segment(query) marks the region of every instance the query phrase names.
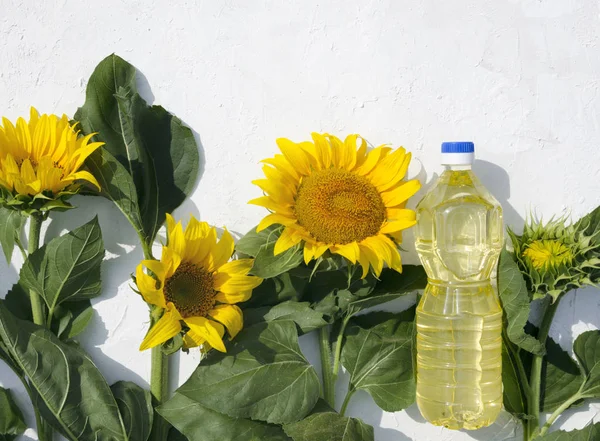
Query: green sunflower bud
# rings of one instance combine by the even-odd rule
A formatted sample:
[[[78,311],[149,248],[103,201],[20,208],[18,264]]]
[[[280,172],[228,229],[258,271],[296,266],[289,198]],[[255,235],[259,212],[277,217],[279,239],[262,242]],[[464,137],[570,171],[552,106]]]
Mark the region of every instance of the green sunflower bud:
[[[535,299],[550,295],[554,301],[563,293],[573,289],[588,285],[597,286],[600,281],[600,206],[576,223],[567,225],[567,217],[553,219],[544,224],[541,220],[530,218],[524,227],[523,234],[519,236],[509,228],[508,233],[511,238],[518,264],[528,283],[528,287],[533,294]]]

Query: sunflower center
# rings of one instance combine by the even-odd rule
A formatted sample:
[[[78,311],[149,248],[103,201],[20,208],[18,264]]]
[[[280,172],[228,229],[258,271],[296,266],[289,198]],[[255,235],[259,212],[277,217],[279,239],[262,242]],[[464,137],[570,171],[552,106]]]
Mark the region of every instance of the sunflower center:
[[[376,188],[365,178],[345,170],[335,169],[328,169],[315,172],[303,180],[298,190],[295,206],[295,213],[299,224],[306,228],[314,238],[327,244],[345,244],[362,240],[370,236],[376,235],[385,219],[386,209],[381,197]]]
[[[184,262],[178,268],[174,274],[165,282],[164,293],[167,302],[172,302],[180,313],[183,318],[194,316],[205,316],[214,306],[216,301],[215,298],[216,293],[212,274],[202,268],[190,263]]]
[[[547,269],[551,267],[555,268],[563,264],[571,264],[573,257],[571,250],[561,242],[556,240],[537,240],[528,245],[528,246],[523,253],[531,262],[536,269]]]

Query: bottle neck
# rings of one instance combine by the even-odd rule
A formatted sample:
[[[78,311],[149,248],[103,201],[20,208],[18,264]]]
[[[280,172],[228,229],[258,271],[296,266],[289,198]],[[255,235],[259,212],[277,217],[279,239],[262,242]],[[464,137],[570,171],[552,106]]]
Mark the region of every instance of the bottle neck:
[[[471,164],[455,165],[449,165],[445,164],[446,170],[453,171],[466,171],[471,170]]]

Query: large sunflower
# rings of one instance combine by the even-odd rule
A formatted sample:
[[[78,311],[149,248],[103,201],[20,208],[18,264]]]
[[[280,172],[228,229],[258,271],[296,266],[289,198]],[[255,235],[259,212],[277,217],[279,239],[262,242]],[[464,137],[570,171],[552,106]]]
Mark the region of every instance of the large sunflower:
[[[99,184],[93,175],[81,168],[88,155],[104,144],[100,142],[90,142],[93,135],[80,136],[74,125],[70,124],[67,116],[39,115],[36,109],[31,107],[29,123],[20,117],[14,125],[4,117],[0,126],[0,188],[5,203],[9,205],[31,207],[38,209],[48,209],[56,207],[69,207],[52,201],[65,198],[77,192],[82,182],[86,181],[99,188]]]
[[[306,263],[321,256],[328,250],[362,266],[364,278],[371,267],[377,276],[381,273],[384,263],[397,271],[401,271],[401,260],[397,245],[401,240],[401,231],[416,224],[415,211],[405,208],[406,201],[420,189],[419,180],[404,181],[411,157],[403,148],[393,149],[387,146],[380,146],[367,152],[367,143],[358,135],[350,135],[343,141],[332,135],[312,133],[313,142],[294,143],[287,139],[279,138],[277,143],[282,153],[263,161],[266,179],[252,181],[265,192],[264,196],[249,202],[265,207],[272,212],[261,221],[256,230],[260,231],[274,224],[281,224],[284,228],[275,246],[275,254],[279,254],[300,242],[304,242],[304,259]]]
[[[235,337],[243,325],[242,311],[235,304],[249,299],[253,289],[261,283],[263,279],[247,275],[253,265],[253,259],[243,259],[228,261],[234,252],[234,242],[232,236],[226,230],[218,242],[216,229],[204,222],[200,222],[192,216],[184,232],[181,222],[176,224],[172,216],[167,215],[167,245],[163,246],[161,260],[144,260],[138,266],[136,272],[136,281],[138,289],[147,302],[164,309],[164,313],[157,323],[150,329],[140,347],[143,350],[156,346],[185,331],[184,340],[187,346],[209,345],[222,352],[226,351],[223,340],[226,327],[231,338]]]

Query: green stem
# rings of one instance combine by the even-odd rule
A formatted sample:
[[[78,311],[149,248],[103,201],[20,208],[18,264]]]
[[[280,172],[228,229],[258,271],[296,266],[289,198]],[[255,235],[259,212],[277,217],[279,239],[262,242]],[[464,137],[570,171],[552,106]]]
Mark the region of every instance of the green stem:
[[[330,341],[329,326],[325,326],[319,329],[319,344],[322,368],[323,384],[323,398],[333,409],[335,406],[335,384],[333,380],[332,359],[332,354]]]
[[[155,402],[155,407],[165,402],[168,398],[168,367],[169,361],[167,356],[163,353],[160,345],[151,349],[151,373],[150,390]],[[159,414],[155,413],[154,418],[151,440],[156,441],[166,441],[169,428],[168,424]]]
[[[356,391],[356,390],[350,387],[346,395],[341,408],[340,413],[341,416],[344,416],[348,405],[352,397]]]
[[[581,395],[580,396],[580,392],[578,392],[572,396],[553,412],[546,422],[542,427],[540,431],[540,436],[544,435],[559,416],[572,405],[572,404],[581,399],[585,397]]]
[[[335,349],[334,359],[332,373],[332,381],[335,386],[335,382],[336,383],[339,371],[340,365],[341,354],[343,338],[345,333],[345,330],[351,317],[352,316],[348,315],[343,320],[337,337]]]
[[[533,357],[529,383],[530,389],[528,400],[528,409],[529,419],[527,420],[525,429],[527,438],[529,440],[533,439],[537,434],[539,427],[540,402],[541,384],[541,377],[544,355],[538,355],[534,354]],[[552,304],[552,299],[549,295],[542,310],[542,319],[539,330],[538,339],[542,346],[545,347],[546,342],[554,316],[559,305],[560,297]]]
[[[39,247],[41,229],[44,218],[43,215],[37,214],[32,214],[30,217],[29,236],[28,249],[28,255],[30,255],[36,251]],[[44,305],[42,299],[35,291],[31,290],[30,295],[33,320],[35,324],[42,326],[46,325]]]

